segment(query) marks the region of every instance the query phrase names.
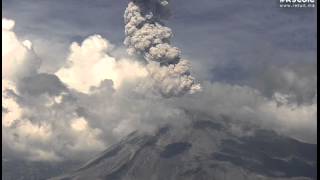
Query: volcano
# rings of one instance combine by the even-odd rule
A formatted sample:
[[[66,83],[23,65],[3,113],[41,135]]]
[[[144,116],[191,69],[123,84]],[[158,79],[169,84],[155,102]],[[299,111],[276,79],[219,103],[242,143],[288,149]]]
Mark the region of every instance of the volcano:
[[[242,127],[243,131],[241,136],[236,132],[234,126],[240,124],[226,118],[211,118],[204,115],[193,115],[192,121],[183,127],[166,126],[161,128],[154,134],[149,134],[134,132],[130,134],[120,142],[110,147],[75,171],[69,173],[52,179],[53,180],[86,180],[90,179],[99,180],[189,180],[236,180],[279,179],[293,179],[297,180],[310,179],[317,179],[317,148],[316,144],[308,144],[289,137],[284,136],[273,131],[259,128],[247,126]]]

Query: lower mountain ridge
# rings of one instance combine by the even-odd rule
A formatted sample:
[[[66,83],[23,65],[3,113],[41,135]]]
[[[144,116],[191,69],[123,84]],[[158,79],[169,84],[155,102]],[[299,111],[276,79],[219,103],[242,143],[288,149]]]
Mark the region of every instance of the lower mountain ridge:
[[[267,180],[287,179],[298,180],[317,179],[317,145],[305,143],[276,133],[274,131],[256,128],[242,128],[242,132],[238,132],[234,122],[222,119],[216,120],[202,116],[195,116],[192,122],[182,127],[177,127],[167,126],[162,128],[156,133],[152,135],[148,135],[136,132],[130,134],[120,142],[110,147],[95,158],[85,164],[77,170],[61,176],[50,179],[52,180],[236,180]]]

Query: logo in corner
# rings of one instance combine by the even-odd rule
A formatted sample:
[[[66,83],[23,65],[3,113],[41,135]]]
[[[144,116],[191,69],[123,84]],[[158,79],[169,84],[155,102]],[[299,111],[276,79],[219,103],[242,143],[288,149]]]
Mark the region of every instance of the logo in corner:
[[[280,6],[282,8],[312,8],[316,7],[316,0],[279,0]]]

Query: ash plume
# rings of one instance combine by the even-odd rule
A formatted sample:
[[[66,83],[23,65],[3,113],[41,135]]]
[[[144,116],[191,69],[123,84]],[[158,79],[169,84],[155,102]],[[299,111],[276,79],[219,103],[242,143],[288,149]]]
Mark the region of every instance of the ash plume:
[[[187,60],[182,60],[180,48],[174,47],[170,44],[170,39],[173,35],[172,30],[164,25],[161,21],[161,19],[167,18],[170,14],[168,7],[169,2],[165,0],[132,0],[128,5],[124,13],[125,29],[125,33],[126,37],[124,43],[127,47],[127,50],[130,55],[137,55],[141,56],[150,64],[159,64],[159,66],[150,65],[153,66],[149,70],[151,76],[154,80],[156,85],[160,87],[159,90],[164,97],[179,96],[188,93],[193,93],[198,91],[201,89],[200,85],[196,83],[194,78],[190,74],[190,66]],[[167,68],[167,71],[162,69]]]

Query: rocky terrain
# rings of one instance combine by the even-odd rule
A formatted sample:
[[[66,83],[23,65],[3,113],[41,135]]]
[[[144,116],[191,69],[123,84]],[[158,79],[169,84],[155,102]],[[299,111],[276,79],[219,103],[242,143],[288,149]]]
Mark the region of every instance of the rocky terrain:
[[[280,135],[270,130],[258,129],[249,128],[249,127],[242,128],[242,132],[237,132],[234,128],[234,122],[224,119],[214,119],[201,115],[194,115],[192,122],[183,127],[174,128],[169,126],[161,128],[155,135],[148,135],[135,132],[129,135],[119,143],[112,146],[92,160],[88,162],[77,170],[52,179],[69,180],[67,179],[82,180],[94,179],[99,180],[200,180],[231,180],[236,179],[240,180],[249,179],[255,180],[260,179],[317,179],[317,148],[316,144],[311,144],[300,142],[294,139]]]

